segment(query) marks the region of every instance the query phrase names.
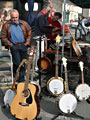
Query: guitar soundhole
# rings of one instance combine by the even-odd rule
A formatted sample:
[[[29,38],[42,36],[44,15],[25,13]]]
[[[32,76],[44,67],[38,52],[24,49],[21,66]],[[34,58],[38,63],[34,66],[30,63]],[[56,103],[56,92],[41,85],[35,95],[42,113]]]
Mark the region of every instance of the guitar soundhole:
[[[27,97],[29,93],[29,91],[28,90],[24,90],[23,93],[24,93],[24,97]]]
[[[30,93],[28,98],[26,100],[27,103],[30,104],[32,103],[32,96],[30,90],[29,93]]]
[[[25,90],[23,92],[24,93],[24,97],[28,97],[26,98],[26,103],[24,104],[24,103],[19,103],[20,105],[22,105],[22,106],[27,106],[32,103],[32,96],[31,93],[29,89],[28,90]],[[26,104],[26,103],[28,103]]]

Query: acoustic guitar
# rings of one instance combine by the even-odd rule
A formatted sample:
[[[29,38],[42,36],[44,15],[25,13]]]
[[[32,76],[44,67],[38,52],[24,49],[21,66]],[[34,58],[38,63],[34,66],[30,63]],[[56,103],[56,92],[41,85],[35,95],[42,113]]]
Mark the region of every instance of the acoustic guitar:
[[[32,61],[32,57],[34,49],[35,48],[31,48],[31,50],[30,55],[27,61],[26,77],[26,78],[25,82],[22,82],[18,84],[17,89],[17,93],[11,104],[11,108],[10,108],[12,115],[13,115],[17,118],[21,119],[34,120],[32,119],[36,118],[40,111],[40,107],[37,97],[37,89],[38,89],[35,85],[30,83],[29,78],[30,69]]]
[[[64,88],[63,82],[63,78],[59,77],[58,74],[58,52],[60,40],[60,36],[58,35],[56,38],[56,45],[57,43],[56,50],[57,48],[56,53],[56,76],[49,79],[47,83],[47,88],[51,95],[52,94],[54,96],[58,96],[59,95],[63,92]]]

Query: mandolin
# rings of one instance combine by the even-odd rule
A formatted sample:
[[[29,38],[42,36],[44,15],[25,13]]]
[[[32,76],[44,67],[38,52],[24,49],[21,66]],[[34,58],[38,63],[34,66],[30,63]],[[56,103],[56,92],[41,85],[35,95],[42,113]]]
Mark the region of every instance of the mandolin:
[[[56,38],[56,45],[57,43],[56,47],[57,51],[56,49],[56,76],[49,79],[47,83],[47,88],[51,95],[52,94],[54,96],[58,96],[59,95],[63,92],[64,88],[63,83],[63,78],[59,77],[58,74],[58,52],[60,40],[60,36],[58,35]]]
[[[13,115],[17,118],[22,119],[34,120],[32,119],[36,118],[40,111],[40,107],[37,97],[37,92],[38,88],[33,84],[30,83],[29,79],[29,75],[31,66],[33,53],[34,49],[35,48],[31,47],[30,52],[31,50],[30,55],[28,58],[27,63],[26,75],[26,79],[25,82],[22,82],[18,84],[17,89],[17,93],[13,100],[11,104],[11,108],[10,108],[12,115]]]

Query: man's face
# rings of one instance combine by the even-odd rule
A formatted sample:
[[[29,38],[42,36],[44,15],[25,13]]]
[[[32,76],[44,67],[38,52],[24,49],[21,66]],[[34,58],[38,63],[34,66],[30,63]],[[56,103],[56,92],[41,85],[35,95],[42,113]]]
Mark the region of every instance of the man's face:
[[[55,21],[56,21],[60,18],[57,16],[52,16],[52,20]]]
[[[18,24],[19,16],[18,12],[12,12],[11,15],[11,19],[13,23]]]

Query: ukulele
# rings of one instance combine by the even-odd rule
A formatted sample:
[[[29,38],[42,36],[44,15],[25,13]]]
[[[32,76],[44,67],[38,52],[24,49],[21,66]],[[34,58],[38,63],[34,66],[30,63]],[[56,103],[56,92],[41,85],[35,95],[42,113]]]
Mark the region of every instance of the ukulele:
[[[50,93],[54,96],[58,96],[59,95],[63,92],[64,88],[63,83],[63,78],[59,77],[58,76],[58,52],[60,40],[60,36],[58,35],[56,38],[56,44],[57,44],[56,48],[57,46],[56,50],[57,48],[56,53],[56,76],[49,79],[47,83],[47,88]]]
[[[34,49],[34,47],[31,47],[30,52],[31,50],[30,55],[27,61],[26,77],[26,78],[25,82],[22,82],[18,84],[17,89],[17,93],[13,100],[11,104],[11,108],[10,108],[12,115],[13,115],[17,118],[22,119],[34,120],[32,119],[36,118],[40,111],[40,107],[37,97],[37,87],[33,84],[30,83],[29,79],[29,75],[31,66],[33,53]]]

